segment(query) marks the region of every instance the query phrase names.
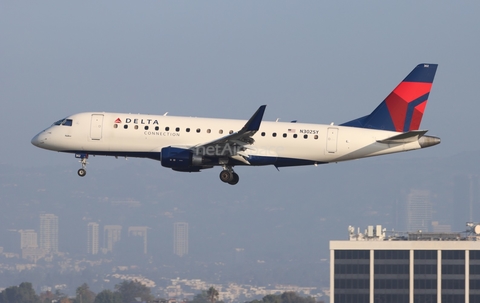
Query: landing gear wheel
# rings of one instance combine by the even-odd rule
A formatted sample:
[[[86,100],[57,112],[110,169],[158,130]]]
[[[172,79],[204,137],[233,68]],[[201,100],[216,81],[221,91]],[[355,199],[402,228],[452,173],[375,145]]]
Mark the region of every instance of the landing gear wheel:
[[[231,181],[228,182],[228,184],[232,185],[236,185],[239,181],[239,175],[237,173],[233,172],[232,177],[233,177]]]
[[[79,163],[80,162],[82,166],[82,168],[77,171],[77,172],[80,177],[84,177],[86,174],[86,165],[88,164],[87,160],[88,158],[88,154],[76,154],[75,157],[80,159]]]
[[[222,182],[228,183],[232,181],[234,177],[233,176],[234,173],[228,170],[223,170],[220,174],[219,176]]]

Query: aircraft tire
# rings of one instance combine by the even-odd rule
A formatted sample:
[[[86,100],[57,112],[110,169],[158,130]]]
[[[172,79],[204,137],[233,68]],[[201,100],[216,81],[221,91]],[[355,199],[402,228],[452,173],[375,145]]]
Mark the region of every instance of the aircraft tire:
[[[233,179],[233,174],[228,170],[223,170],[220,174],[219,176],[221,181],[227,183],[231,182]]]
[[[86,174],[86,170],[82,168],[77,171],[79,172],[77,172],[80,177],[84,177]]]
[[[227,183],[231,185],[236,185],[239,181],[239,175],[235,173],[233,173],[232,176],[233,176],[232,180]]]

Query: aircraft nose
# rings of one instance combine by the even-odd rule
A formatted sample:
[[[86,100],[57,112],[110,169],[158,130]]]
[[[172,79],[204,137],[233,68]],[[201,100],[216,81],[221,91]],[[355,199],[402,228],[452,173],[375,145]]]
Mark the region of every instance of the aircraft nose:
[[[31,143],[35,146],[40,147],[43,143],[44,145],[44,139],[41,138],[41,136],[43,132],[42,132],[38,134],[32,138]]]

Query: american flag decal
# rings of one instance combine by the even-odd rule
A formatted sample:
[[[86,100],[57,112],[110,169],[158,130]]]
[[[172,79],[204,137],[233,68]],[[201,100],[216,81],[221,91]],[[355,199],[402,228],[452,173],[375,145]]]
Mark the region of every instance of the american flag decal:
[[[295,133],[296,130],[294,129],[288,129],[288,133]]]

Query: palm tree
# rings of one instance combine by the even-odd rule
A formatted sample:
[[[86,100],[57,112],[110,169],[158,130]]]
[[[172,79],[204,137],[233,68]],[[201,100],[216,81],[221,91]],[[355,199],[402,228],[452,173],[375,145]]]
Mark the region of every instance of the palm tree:
[[[219,296],[219,292],[212,286],[208,289],[207,294],[208,299],[211,303],[215,303]]]

